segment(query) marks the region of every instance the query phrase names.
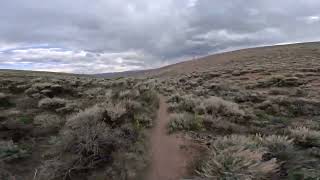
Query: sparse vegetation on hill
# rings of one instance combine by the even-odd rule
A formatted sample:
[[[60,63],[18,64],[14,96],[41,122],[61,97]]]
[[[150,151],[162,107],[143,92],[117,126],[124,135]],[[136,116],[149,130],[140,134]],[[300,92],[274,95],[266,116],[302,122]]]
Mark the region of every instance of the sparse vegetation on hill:
[[[142,80],[126,78],[112,80],[87,77],[65,76],[61,77],[53,75],[53,79],[43,76],[35,78],[27,72],[9,72],[13,75],[7,75],[0,79],[1,128],[0,137],[0,177],[6,179],[28,179],[45,180],[78,179],[123,179],[133,178],[141,173],[148,163],[147,154],[145,129],[152,126],[158,104],[158,98],[153,85]]]
[[[246,54],[237,51],[238,58],[232,56],[233,60],[228,60],[228,53],[215,59],[204,58],[188,69],[199,67],[202,71],[198,70],[164,79],[159,86],[159,91],[168,96],[169,111],[172,115],[171,122],[168,127],[168,132],[184,132],[206,147],[206,151],[202,155],[199,161],[194,168],[194,178],[223,179],[316,179],[320,177],[319,154],[319,128],[320,124],[319,117],[319,84],[320,66],[319,55],[308,50],[311,46],[320,52],[320,46],[310,44],[306,46],[300,45],[278,47],[266,48],[251,50]],[[169,67],[172,69],[181,66],[188,66],[188,62]],[[215,66],[207,67],[201,65],[207,63]],[[269,52],[260,51],[265,49]],[[220,61],[216,64],[214,60]]]
[[[154,77],[108,79],[60,74],[8,71],[0,72],[0,178],[46,180],[71,179],[133,179],[145,170],[147,163],[146,129],[152,127],[158,107],[158,92],[166,96],[171,122],[167,125],[168,133],[180,133],[191,137],[201,149],[199,157],[192,167],[193,179],[266,179],[320,179],[320,68],[319,43],[253,49],[212,56],[196,61],[182,63],[149,72]]]

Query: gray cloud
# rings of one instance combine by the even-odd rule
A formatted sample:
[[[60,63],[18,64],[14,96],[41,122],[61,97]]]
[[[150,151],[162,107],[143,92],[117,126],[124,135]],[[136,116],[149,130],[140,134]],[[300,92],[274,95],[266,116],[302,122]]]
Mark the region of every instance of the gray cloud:
[[[201,56],[220,51],[245,47],[290,42],[314,41],[319,40],[320,28],[320,2],[316,0],[270,0],[266,1],[258,0],[235,0],[231,1],[207,0],[179,0],[175,1],[167,0],[158,1],[136,0],[132,1],[120,0],[95,0],[91,1],[83,0],[72,1],[58,0],[44,2],[40,0],[11,0],[1,2],[0,11],[0,68],[20,68],[39,70],[61,71],[91,73],[130,70],[157,67],[195,56]]]

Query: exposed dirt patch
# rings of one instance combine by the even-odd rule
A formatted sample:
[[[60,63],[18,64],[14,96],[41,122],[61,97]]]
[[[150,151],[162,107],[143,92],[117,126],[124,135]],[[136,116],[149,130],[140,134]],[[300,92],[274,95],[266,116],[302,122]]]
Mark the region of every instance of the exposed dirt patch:
[[[160,96],[160,104],[158,112],[155,126],[152,131],[151,138],[151,152],[152,158],[150,170],[147,176],[147,180],[177,180],[189,175],[188,174],[188,166],[192,160],[193,155],[196,154],[194,150],[190,148],[192,144],[187,138],[185,138],[180,134],[169,135],[167,132],[167,125],[169,121],[169,116],[167,110],[167,105],[163,96]]]

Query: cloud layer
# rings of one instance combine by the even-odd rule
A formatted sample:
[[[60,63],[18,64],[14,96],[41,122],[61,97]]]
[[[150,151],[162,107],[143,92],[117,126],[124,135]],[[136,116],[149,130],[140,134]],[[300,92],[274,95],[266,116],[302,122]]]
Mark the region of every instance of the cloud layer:
[[[51,1],[31,0],[11,0],[1,2],[0,11],[0,68],[26,69],[83,73],[96,73],[143,69],[162,66],[195,56],[201,56],[216,52],[245,47],[291,42],[316,41],[320,39],[320,0],[270,0],[266,1],[258,0],[236,0],[230,1],[208,0],[163,0],[159,1],[139,0],[128,1],[124,0],[74,0],[70,1],[60,0]]]

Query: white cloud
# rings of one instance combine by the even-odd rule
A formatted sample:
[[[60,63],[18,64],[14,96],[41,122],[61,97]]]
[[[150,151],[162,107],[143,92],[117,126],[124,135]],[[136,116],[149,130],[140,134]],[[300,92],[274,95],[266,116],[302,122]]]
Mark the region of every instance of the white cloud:
[[[201,39],[203,39],[205,43],[210,42],[216,43],[231,42],[236,42],[249,40],[253,40],[257,41],[258,40],[262,40],[267,38],[278,37],[280,38],[283,34],[279,29],[273,28],[267,28],[260,31],[258,31],[254,33],[241,33],[231,32],[226,29],[216,30],[207,32],[207,33],[196,36],[196,38]]]
[[[187,7],[191,8],[192,7],[193,7],[197,4],[198,0],[188,0]]]
[[[96,53],[87,51],[80,51],[64,50],[61,48],[31,48],[27,49],[15,49],[5,53],[0,53],[0,68],[2,64],[12,65],[19,64],[28,64],[35,70],[45,71],[83,73],[115,72],[133,70],[141,69],[144,68],[143,60],[144,61],[146,57],[142,52],[129,51],[127,52]]]
[[[320,16],[310,16],[306,17],[306,19],[307,23],[311,24],[315,23],[320,22]]]
[[[287,42],[300,42],[319,39],[320,29],[319,0],[296,0],[293,4],[291,0],[268,0],[264,1],[246,0],[223,1],[219,0],[181,0],[177,1],[167,0],[156,1],[144,0],[109,0],[105,1],[101,0],[88,1],[84,0],[57,0],[41,3],[37,0],[23,1],[19,0],[1,1],[0,12],[1,21],[0,26],[0,68],[7,67],[4,63],[8,62],[12,64],[11,68],[39,69],[43,70],[96,73],[157,67],[193,57],[241,47],[248,47]]]

